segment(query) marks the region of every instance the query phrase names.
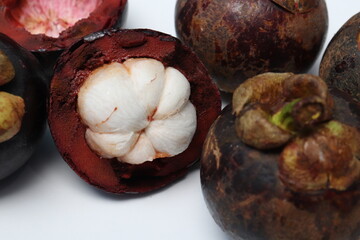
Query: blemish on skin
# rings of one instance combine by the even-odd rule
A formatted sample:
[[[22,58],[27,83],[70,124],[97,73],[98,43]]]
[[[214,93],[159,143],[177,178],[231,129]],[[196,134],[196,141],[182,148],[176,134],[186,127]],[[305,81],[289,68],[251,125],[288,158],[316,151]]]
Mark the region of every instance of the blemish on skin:
[[[214,149],[213,151],[214,157],[215,155],[216,164],[216,168],[219,169],[220,167],[220,160],[222,155],[219,148],[217,144],[216,144]]]
[[[221,153],[218,144],[217,140],[213,133],[211,133],[210,139],[207,143],[207,146],[205,148],[210,150],[211,154],[215,156],[216,169],[219,169],[220,167],[220,162],[222,154]]]
[[[208,6],[209,6],[210,2],[211,1],[207,1],[203,2],[201,6],[202,6],[202,10],[205,11]]]
[[[212,159],[212,157],[213,155],[215,159],[216,169],[219,169],[220,167],[220,160],[222,155],[218,146],[217,140],[215,136],[213,131],[210,128],[209,133],[209,137],[208,135],[206,142],[205,140],[204,147],[205,151],[203,151],[204,157],[204,159]],[[215,120],[214,125],[216,125],[216,121]]]
[[[348,70],[349,69],[354,69],[356,65],[355,63],[355,59],[352,57],[345,56],[338,64],[337,62],[335,69],[336,73],[342,73]]]

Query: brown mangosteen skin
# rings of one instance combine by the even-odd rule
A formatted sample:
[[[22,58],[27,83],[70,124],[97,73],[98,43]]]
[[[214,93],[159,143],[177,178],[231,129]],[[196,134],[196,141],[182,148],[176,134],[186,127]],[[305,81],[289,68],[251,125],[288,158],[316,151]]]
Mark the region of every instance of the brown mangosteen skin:
[[[357,13],[342,26],[329,43],[321,61],[319,74],[327,83],[330,87],[339,89],[351,95],[356,101],[360,102],[360,32],[359,28],[360,24],[360,13]]]
[[[241,82],[260,73],[269,72],[292,72],[297,73],[307,71],[315,60],[324,42],[328,26],[328,18],[326,5],[324,0],[311,0],[314,5],[310,10],[302,13],[289,11],[270,0],[177,0],[175,24],[178,37],[186,44],[193,49],[206,66],[222,91],[233,92]]]
[[[164,186],[185,175],[189,167],[199,159],[201,154],[201,146],[212,123],[220,113],[221,106],[220,93],[208,74],[204,66],[192,51],[177,39],[169,35],[154,31],[142,29],[134,30],[125,30],[113,29],[113,30],[98,32],[80,41],[63,53],[56,65],[54,77],[51,82],[48,120],[51,132],[57,147],[62,156],[78,175],[91,184],[106,191],[116,193],[138,193],[151,191]],[[77,94],[80,88],[91,72],[102,65],[116,61],[121,63],[129,58],[152,58],[163,63],[165,67],[173,67],[180,71],[190,81],[191,91],[190,100],[195,107],[197,114],[197,128],[192,141],[187,149],[178,155],[168,158],[161,158],[138,165],[123,163],[115,159],[109,159],[101,158],[89,148],[84,137],[86,128],[77,111]]]
[[[329,90],[334,100],[335,105],[334,118],[335,119],[346,124],[356,128],[360,129],[360,103],[353,99],[352,96],[338,89],[334,88]]]
[[[38,61],[30,52],[23,48],[14,41],[4,34],[0,33],[0,48],[11,61],[15,70],[15,78],[5,85],[0,86],[0,90],[23,98],[25,103],[25,114],[22,120],[21,129],[14,137],[7,141],[0,143],[0,180],[10,175],[26,163],[35,151],[36,147],[44,133],[46,120],[46,110],[47,88],[45,79],[45,75]]]
[[[235,117],[232,113],[232,106],[227,106],[210,129],[204,147],[201,162],[201,184],[204,197],[209,210],[217,223],[232,239],[257,240],[317,240],[321,239],[334,240],[358,240],[360,236],[360,182],[355,183],[351,188],[343,192],[326,191],[311,195],[301,194],[290,191],[279,178],[278,156],[282,150],[259,151],[242,143],[235,131]]]

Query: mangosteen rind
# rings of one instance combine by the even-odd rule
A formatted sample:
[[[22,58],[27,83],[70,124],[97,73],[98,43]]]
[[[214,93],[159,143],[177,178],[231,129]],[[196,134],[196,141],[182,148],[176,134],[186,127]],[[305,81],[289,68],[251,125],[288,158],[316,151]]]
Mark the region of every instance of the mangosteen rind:
[[[208,136],[205,142],[201,160],[201,182],[204,199],[211,214],[219,226],[233,239],[288,239],[315,240],[325,238],[335,240],[357,240],[360,235],[360,206],[359,202],[360,196],[360,186],[358,181],[345,191],[336,191],[330,190],[325,192],[309,194],[303,194],[292,191],[279,179],[278,158],[281,150],[277,149],[264,151],[259,151],[244,144],[238,137],[235,130],[235,117],[232,113],[232,106],[227,106],[210,129]]]
[[[177,35],[182,41],[193,49],[206,66],[221,90],[227,92],[233,92],[240,83],[249,78],[264,72],[293,72],[298,73],[307,71],[316,59],[325,40],[328,26],[328,19],[325,1],[299,1],[303,2],[319,2],[317,6],[304,13],[292,13],[272,1],[256,0],[237,1],[233,0],[222,1],[218,0],[177,0],[175,22]]]
[[[357,240],[360,235],[360,205],[359,201],[360,193],[360,164],[358,160],[360,152],[359,107],[352,98],[338,91],[333,97],[327,93],[326,85],[319,83],[320,89],[313,88],[309,91],[301,87],[308,84],[294,84],[306,95],[310,92],[316,92],[320,94],[325,102],[329,104],[335,118],[347,119],[347,125],[331,118],[315,123],[312,128],[305,128],[298,132],[294,131],[292,138],[281,146],[265,149],[261,149],[244,142],[242,137],[237,130],[240,118],[256,104],[266,110],[269,105],[276,106],[269,93],[262,94],[253,102],[246,102],[251,98],[251,94],[246,96],[244,100],[234,94],[234,106],[230,105],[225,108],[210,129],[204,144],[201,160],[200,178],[204,198],[209,210],[217,224],[233,239],[306,239]],[[274,94],[279,101],[286,101],[282,94]],[[299,79],[306,77],[314,77],[312,81],[322,80],[314,76],[302,75]],[[271,80],[274,76],[265,74],[259,78],[267,77]],[[243,93],[252,92],[241,90],[241,84],[237,92]],[[299,96],[294,91],[288,95]],[[297,75],[289,75],[289,79]],[[250,84],[246,81],[242,85]]]
[[[182,45],[180,41],[166,34],[146,29],[125,30],[111,29],[90,36],[76,43],[62,54],[56,65],[50,91],[49,120],[50,129],[56,145],[64,159],[75,171],[81,177],[90,184],[109,192],[122,193],[146,192],[165,186],[184,175],[190,166],[196,162],[201,152],[201,147],[209,127],[220,111],[221,104],[219,92],[210,79],[205,68],[189,48]],[[101,158],[97,152],[90,148],[84,137],[87,128],[78,112],[77,102],[79,90],[88,78],[91,72],[102,66],[124,63],[128,59],[151,59],[162,62],[165,67],[173,67],[183,74],[189,81],[191,90],[190,100],[195,106],[197,117],[197,128],[194,136],[189,146],[184,152],[172,157],[157,158],[153,161],[148,161],[137,165],[120,162],[115,158]],[[69,129],[64,133],[63,128]]]
[[[359,30],[360,20],[360,13],[356,14],[342,26],[331,40],[325,51],[321,61],[319,73],[322,78],[326,81],[330,88],[335,88],[340,90],[353,97],[355,101],[360,102],[360,34]]]

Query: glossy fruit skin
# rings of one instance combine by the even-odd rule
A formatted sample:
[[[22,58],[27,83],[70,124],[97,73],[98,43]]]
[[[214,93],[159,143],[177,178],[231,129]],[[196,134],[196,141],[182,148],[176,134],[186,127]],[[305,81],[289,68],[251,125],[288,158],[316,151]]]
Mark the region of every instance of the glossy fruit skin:
[[[258,74],[266,72],[304,72],[309,69],[315,60],[324,42],[328,26],[328,17],[325,1],[320,0],[317,7],[305,13],[291,13],[270,0],[177,0],[175,24],[178,37],[186,44],[193,49],[206,66],[222,91],[233,92],[238,85],[245,80]]]
[[[360,236],[360,182],[355,183],[351,188],[343,192],[329,190],[315,194],[298,194],[287,189],[279,178],[278,159],[281,149],[259,151],[242,143],[236,134],[235,127],[235,117],[232,113],[231,106],[227,106],[210,129],[204,145],[201,161],[201,182],[203,194],[208,208],[215,221],[232,239],[255,240],[275,240],[279,239],[286,240],[316,240],[320,239],[337,240],[357,240]],[[347,124],[360,128],[360,106],[353,102],[348,102],[349,97],[340,92],[335,92],[334,97],[337,112],[334,117],[340,116],[344,119],[348,119]]]
[[[0,50],[6,54],[14,66],[15,70],[15,78],[10,82],[0,87],[0,91],[4,91],[22,97],[25,102],[25,114],[23,118],[20,131],[10,140],[0,143],[0,179],[7,177],[21,167],[30,158],[34,151],[45,130],[46,116],[46,107],[47,87],[45,81],[45,77],[40,65],[36,58],[29,52],[7,36],[0,33]]]
[[[360,34],[359,30],[360,22],[360,13],[357,13],[340,28],[328,45],[321,61],[319,74],[327,83],[331,87],[339,89],[351,95],[356,101],[360,102]]]
[[[116,193],[141,193],[157,189],[166,185],[185,175],[189,167],[200,158],[202,144],[209,128],[220,112],[221,104],[219,91],[209,76],[205,68],[192,51],[180,43],[178,39],[163,33],[145,29],[131,30],[124,30],[114,29],[112,30],[95,33],[75,44],[61,56],[55,69],[55,73],[51,83],[48,121],[53,138],[59,151],[64,159],[80,177],[92,185],[109,192]],[[152,58],[163,63],[165,67],[171,66],[177,69],[189,80],[191,88],[190,100],[195,106],[197,113],[197,129],[193,139],[188,148],[181,154],[168,158],[161,158],[138,165],[122,163],[115,159],[109,159],[101,158],[88,147],[84,136],[86,127],[82,122],[76,108],[77,104],[77,94],[84,81],[93,69],[114,61],[123,62],[127,59],[138,57]]]

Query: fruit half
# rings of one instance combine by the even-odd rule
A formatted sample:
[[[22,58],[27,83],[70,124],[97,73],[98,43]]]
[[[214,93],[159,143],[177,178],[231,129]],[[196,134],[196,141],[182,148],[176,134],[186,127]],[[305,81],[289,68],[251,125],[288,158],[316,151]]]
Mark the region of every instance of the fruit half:
[[[106,191],[115,193],[146,192],[166,185],[185,174],[190,166],[197,161],[200,156],[203,142],[210,126],[220,112],[221,102],[218,90],[211,80],[205,68],[193,52],[183,45],[174,37],[150,30],[114,30],[95,33],[74,45],[61,56],[57,64],[51,84],[49,110],[49,125],[56,144],[65,161],[87,182]]]

